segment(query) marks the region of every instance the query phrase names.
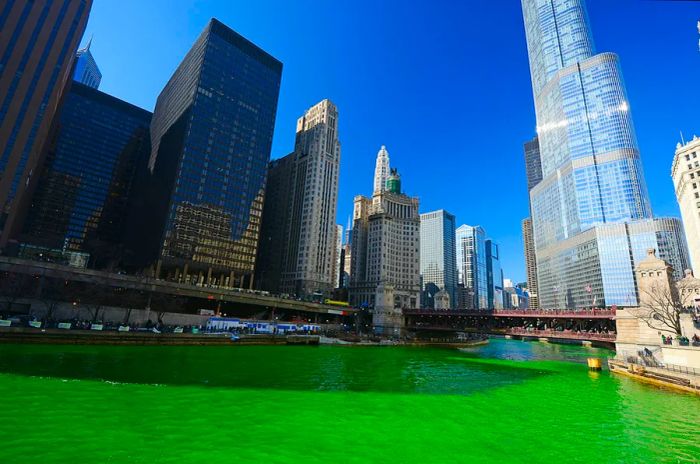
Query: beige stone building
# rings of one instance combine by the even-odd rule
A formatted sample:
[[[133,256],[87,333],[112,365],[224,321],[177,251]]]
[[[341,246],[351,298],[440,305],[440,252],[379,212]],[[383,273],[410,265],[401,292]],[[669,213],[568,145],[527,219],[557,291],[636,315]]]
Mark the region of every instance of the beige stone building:
[[[294,152],[270,163],[267,188],[268,192],[263,216],[258,267],[259,279],[264,282],[263,290],[305,296],[319,292],[328,296],[337,285],[337,230],[336,219],[341,146],[338,136],[338,110],[332,102],[326,99],[307,110],[297,121],[296,135]]]
[[[691,340],[696,333],[700,337],[700,327],[697,323],[700,303],[700,279],[695,278],[689,270],[681,281],[673,281],[673,269],[668,263],[656,256],[655,250],[650,249],[647,256],[637,267],[635,273],[639,291],[640,306],[616,310],[616,326],[617,336],[616,345],[617,357],[623,360],[633,357],[637,358],[645,356],[659,363],[700,368],[700,346],[693,346],[692,341],[686,346],[679,344],[679,333]],[[666,345],[662,343],[662,337],[673,337],[673,343]]]
[[[537,269],[532,222],[532,218],[527,218],[522,221],[522,230],[526,267],[527,287],[529,295],[528,309],[539,309],[538,288]]]
[[[356,196],[354,202],[354,220],[352,236],[352,263],[349,290],[350,305],[375,307],[377,289],[380,284],[392,287],[395,308],[417,308],[420,303],[420,219],[418,211],[419,203],[417,198],[409,197],[401,192],[400,177],[395,169],[387,179],[385,190],[376,191],[372,197]]]
[[[676,196],[680,209],[691,261],[695,274],[700,273],[700,138],[694,136],[692,140],[684,145],[680,144],[677,145],[672,167],[672,175]]]

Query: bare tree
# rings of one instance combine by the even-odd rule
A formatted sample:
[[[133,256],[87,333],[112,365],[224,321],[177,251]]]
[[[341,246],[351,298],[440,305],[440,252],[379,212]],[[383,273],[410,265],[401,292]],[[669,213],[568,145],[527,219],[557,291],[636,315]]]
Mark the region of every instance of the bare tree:
[[[0,310],[10,311],[14,303],[19,299],[27,296],[27,294],[31,277],[23,274],[9,272],[0,273]]]
[[[681,303],[674,292],[665,286],[657,284],[653,284],[647,289],[642,291],[641,304],[639,308],[631,309],[630,312],[645,323],[649,327],[655,330],[671,333],[678,336],[682,336],[681,319],[681,315],[683,308]]]
[[[39,283],[36,293],[36,297],[46,309],[43,319],[44,323],[53,322],[56,309],[58,308],[61,302],[65,301],[67,294],[67,282],[59,279],[49,278],[42,275],[39,278]]]

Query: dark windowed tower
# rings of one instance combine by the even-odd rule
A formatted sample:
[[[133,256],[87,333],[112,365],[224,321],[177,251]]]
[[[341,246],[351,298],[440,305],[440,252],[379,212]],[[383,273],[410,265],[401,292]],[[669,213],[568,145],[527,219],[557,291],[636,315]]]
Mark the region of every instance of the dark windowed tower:
[[[79,41],[84,31],[92,0],[4,0],[0,5],[0,249],[4,249],[10,240],[20,232],[41,163],[52,120],[61,100],[61,96],[71,75],[71,68]]]
[[[263,202],[266,175],[270,154],[283,64],[217,20],[212,18],[158,97],[151,125],[152,149],[147,169],[146,189],[143,194],[147,199],[141,206],[144,212],[138,227],[144,232],[135,241],[144,241],[145,253],[134,253],[144,266],[152,266],[157,276],[185,282],[239,287],[252,287]]]
[[[91,266],[100,268],[111,267],[119,261],[127,211],[127,204],[136,166],[150,154],[150,140],[148,136],[151,113],[77,82],[73,82],[57,119],[57,131],[48,153],[21,238],[21,254],[30,258],[37,253],[49,253],[60,256],[69,263],[76,264],[76,259],[85,265],[89,256]]]
[[[537,135],[532,139],[524,144],[525,161],[528,191],[532,190],[542,179],[542,168],[540,154],[539,141]]]

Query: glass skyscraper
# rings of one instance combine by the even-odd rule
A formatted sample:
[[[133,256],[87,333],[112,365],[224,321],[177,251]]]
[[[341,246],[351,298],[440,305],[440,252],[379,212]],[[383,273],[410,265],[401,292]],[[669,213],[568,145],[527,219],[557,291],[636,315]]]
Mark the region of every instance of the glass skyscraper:
[[[258,244],[265,183],[275,122],[282,69],[282,63],[217,20],[212,19],[191,48],[158,97],[151,124],[152,149],[141,195],[145,200],[142,206],[143,254],[134,249],[134,256],[154,268],[156,276],[190,283],[252,288],[255,260]]]
[[[486,245],[485,230],[480,226],[463,225],[456,229],[456,246],[457,264],[459,284],[464,287],[464,291],[467,295],[466,309],[489,309],[488,290],[488,279]]]
[[[150,155],[149,128],[151,113],[88,86],[73,81],[58,117],[56,137],[51,144],[21,237],[21,252],[26,258],[39,253],[57,256],[66,261],[78,253],[85,255],[85,264],[99,268],[114,267],[121,259],[121,250],[132,183],[137,165]]]
[[[75,51],[83,34],[91,6],[92,0],[67,0],[45,1],[5,0],[0,3],[0,124],[0,249],[4,249],[20,233],[37,179],[54,114],[60,105],[62,95],[69,79]]]
[[[451,307],[457,308],[457,279],[458,281],[456,254],[455,216],[444,210],[439,210],[420,215],[420,270],[422,282],[422,306],[434,308],[434,296],[439,290],[444,290],[449,294]]]
[[[503,309],[504,305],[504,298],[503,275],[500,260],[499,245],[489,239],[485,241],[487,276],[487,288],[488,308],[493,309]]]
[[[90,50],[92,39],[90,39],[85,47],[77,51],[73,79],[76,81],[95,89],[99,87],[101,81],[102,75]]]
[[[542,180],[542,170],[538,137],[536,136],[532,139],[524,144],[525,162],[526,167],[527,185],[529,191]]]
[[[541,307],[550,308],[557,306],[583,307],[592,305],[637,305],[637,295],[633,272],[637,258],[645,256],[645,247],[657,248],[662,256],[683,247],[682,236],[676,237],[677,244],[666,250],[667,243],[653,232],[664,227],[653,220],[634,129],[617,56],[611,53],[596,54],[589,27],[584,0],[522,0],[536,114],[542,174],[542,180],[530,190],[531,209],[538,271],[538,293]]]

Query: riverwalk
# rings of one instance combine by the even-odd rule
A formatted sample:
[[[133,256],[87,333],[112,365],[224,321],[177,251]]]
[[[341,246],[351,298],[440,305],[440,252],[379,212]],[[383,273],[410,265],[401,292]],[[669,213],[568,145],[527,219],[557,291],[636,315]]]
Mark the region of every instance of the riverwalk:
[[[0,343],[70,344],[95,345],[242,345],[254,345],[258,344],[277,345],[290,344],[313,345],[319,343],[319,337],[315,335],[284,335],[262,334],[244,334],[233,336],[228,333],[156,333],[151,331],[139,332],[133,331],[127,332],[84,330],[44,329],[12,328],[0,328]]]
[[[640,382],[681,392],[688,393],[700,396],[700,371],[691,368],[679,369],[674,369],[667,367],[651,367],[615,359],[609,359],[608,364],[611,372],[632,378]]]

